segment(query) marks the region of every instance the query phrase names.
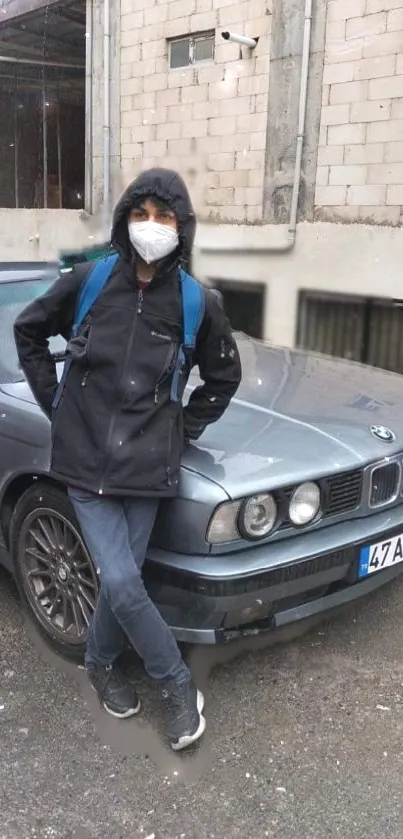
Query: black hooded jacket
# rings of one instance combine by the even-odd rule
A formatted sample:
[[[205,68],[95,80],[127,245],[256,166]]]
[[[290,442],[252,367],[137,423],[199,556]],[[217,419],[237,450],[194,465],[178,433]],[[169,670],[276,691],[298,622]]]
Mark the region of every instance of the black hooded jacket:
[[[198,365],[203,385],[194,390],[186,407],[170,400],[171,379],[177,352],[182,339],[182,306],[178,275],[179,265],[185,266],[191,252],[195,231],[195,218],[186,186],[176,173],[166,169],[154,169],[143,173],[128,187],[114,210],[112,244],[119,257],[111,276],[69,348],[73,360],[61,399],[55,410],[52,405],[57,386],[56,367],[48,348],[48,338],[60,334],[70,340],[78,292],[93,263],[78,264],[70,274],[63,275],[46,294],[29,305],[15,321],[15,338],[21,365],[37,401],[52,422],[52,473],[67,484],[100,494],[168,497],[177,494],[181,457],[187,441],[197,439],[208,424],[220,418],[238,388],[241,377],[240,360],[228,321],[217,298],[206,289],[206,307],[194,354],[187,362],[181,378],[183,393],[191,368]],[[157,263],[155,276],[141,298],[136,280],[135,255],[129,241],[127,223],[128,211],[145,197],[154,197],[167,203],[177,216],[180,245],[174,253]]]

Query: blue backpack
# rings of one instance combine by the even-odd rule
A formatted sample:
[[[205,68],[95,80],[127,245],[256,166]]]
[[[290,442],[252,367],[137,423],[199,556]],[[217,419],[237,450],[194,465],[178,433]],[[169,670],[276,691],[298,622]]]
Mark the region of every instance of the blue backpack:
[[[179,388],[180,375],[186,359],[186,352],[191,352],[195,349],[197,336],[204,317],[205,309],[205,296],[203,287],[192,277],[180,268],[179,277],[182,299],[183,327],[183,341],[180,346],[173,374],[171,389],[171,400],[177,403],[180,399]],[[96,262],[95,266],[85,279],[81,287],[77,301],[75,317],[72,332],[72,338],[77,336],[78,330],[106,284],[118,259],[118,254],[112,254]],[[65,362],[63,373],[53,401],[53,408],[57,408],[64,388],[72,359],[70,355]]]

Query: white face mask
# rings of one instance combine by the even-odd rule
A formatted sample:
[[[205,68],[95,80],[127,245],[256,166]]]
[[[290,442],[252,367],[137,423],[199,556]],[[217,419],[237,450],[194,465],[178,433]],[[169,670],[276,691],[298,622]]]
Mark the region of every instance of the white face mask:
[[[146,221],[142,222],[129,222],[128,225],[129,238],[135,250],[144,261],[148,264],[156,262],[173,252],[179,246],[179,239],[177,231],[168,226],[151,221]]]

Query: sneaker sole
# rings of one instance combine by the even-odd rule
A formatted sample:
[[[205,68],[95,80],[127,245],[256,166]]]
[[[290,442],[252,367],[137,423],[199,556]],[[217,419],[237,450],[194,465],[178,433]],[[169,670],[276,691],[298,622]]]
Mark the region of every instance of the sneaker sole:
[[[107,713],[117,719],[126,719],[131,717],[139,713],[141,709],[142,705],[141,706],[141,701],[139,698],[136,708],[131,708],[124,712],[120,713],[114,710],[104,702],[101,703],[103,707]],[[96,693],[96,689],[90,682],[92,690]]]
[[[180,751],[188,747],[201,738],[205,731],[206,727],[206,722],[205,718],[202,714],[204,707],[204,697],[201,691],[197,691],[197,708],[199,715],[199,725],[195,733],[191,735],[186,735],[182,737],[176,742],[171,742],[171,747],[175,752]]]

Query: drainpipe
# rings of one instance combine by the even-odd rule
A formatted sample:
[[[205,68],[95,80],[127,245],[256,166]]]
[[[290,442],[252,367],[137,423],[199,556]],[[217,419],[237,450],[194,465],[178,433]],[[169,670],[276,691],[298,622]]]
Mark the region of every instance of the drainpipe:
[[[284,250],[289,250],[293,248],[295,244],[297,228],[297,217],[302,165],[302,156],[305,132],[306,110],[309,68],[312,16],[312,0],[305,0],[305,7],[303,40],[301,70],[301,81],[299,101],[299,111],[297,141],[296,155],[292,194],[289,226],[287,238],[285,245]]]
[[[104,108],[103,131],[103,208],[104,238],[107,238],[109,234],[109,229],[110,177],[110,0],[104,0],[104,23],[103,46],[104,78],[103,77]]]
[[[301,81],[299,99],[299,109],[296,154],[293,181],[290,214],[288,230],[284,242],[274,245],[258,247],[246,247],[241,244],[231,247],[231,252],[255,253],[262,252],[288,252],[294,248],[296,239],[298,206],[300,187],[302,163],[302,157],[305,131],[306,109],[309,69],[312,16],[312,0],[305,0],[304,23],[301,69]],[[207,247],[202,250],[223,251],[220,247],[211,249]]]

